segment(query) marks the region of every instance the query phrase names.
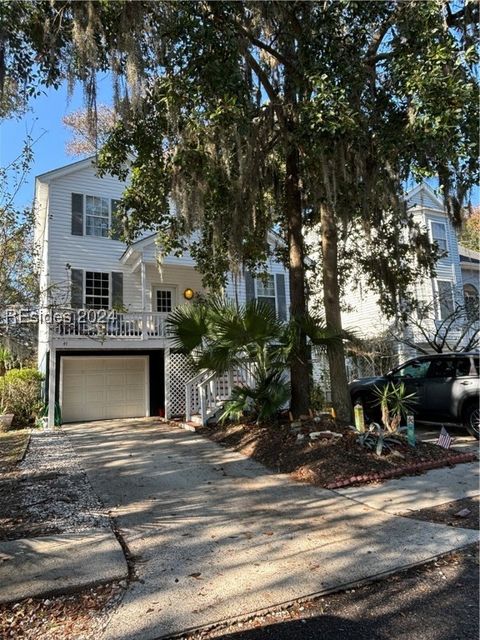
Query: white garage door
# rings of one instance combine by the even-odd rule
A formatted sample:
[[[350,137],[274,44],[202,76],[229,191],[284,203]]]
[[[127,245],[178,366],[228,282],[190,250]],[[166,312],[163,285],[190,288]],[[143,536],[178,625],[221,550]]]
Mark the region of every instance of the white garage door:
[[[62,418],[63,422],[70,422],[118,418],[139,417],[148,415],[147,409],[148,389],[148,357],[118,357],[63,357],[61,368],[62,381],[61,400]]]

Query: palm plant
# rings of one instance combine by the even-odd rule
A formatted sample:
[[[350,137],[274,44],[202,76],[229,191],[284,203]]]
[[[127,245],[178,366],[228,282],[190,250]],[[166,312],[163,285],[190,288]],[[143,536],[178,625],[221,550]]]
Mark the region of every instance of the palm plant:
[[[301,332],[305,332],[314,344],[327,344],[340,338],[332,334],[321,320],[309,317],[300,322],[292,320],[288,323],[280,321],[271,306],[255,300],[237,307],[233,302],[220,297],[215,297],[209,300],[179,307],[169,316],[168,325],[174,346],[190,353],[196,368],[221,374],[235,367],[249,369],[253,384],[234,387],[230,400],[225,403],[221,419],[238,419],[247,411],[252,412],[260,422],[274,415],[289,400],[290,390],[285,372],[292,359],[298,356],[298,345]]]

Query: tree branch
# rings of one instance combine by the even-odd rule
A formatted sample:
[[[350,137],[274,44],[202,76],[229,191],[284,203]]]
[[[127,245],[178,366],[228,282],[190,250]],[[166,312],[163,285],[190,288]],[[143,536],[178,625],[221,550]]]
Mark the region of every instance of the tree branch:
[[[269,80],[268,76],[256,59],[253,56],[247,48],[245,48],[244,53],[246,59],[259,79],[267,94],[270,100],[279,120],[283,127],[285,127],[285,115],[279,101],[279,97]]]

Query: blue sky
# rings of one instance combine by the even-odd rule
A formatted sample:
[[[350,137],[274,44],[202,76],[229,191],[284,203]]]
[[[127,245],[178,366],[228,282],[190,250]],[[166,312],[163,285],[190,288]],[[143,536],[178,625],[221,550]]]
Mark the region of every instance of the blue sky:
[[[62,122],[62,118],[69,113],[83,107],[83,91],[81,87],[77,87],[72,97],[68,98],[66,86],[64,84],[59,90],[49,89],[40,96],[31,102],[28,112],[20,118],[6,120],[0,123],[0,166],[4,167],[10,163],[21,151],[26,135],[30,133],[33,139],[38,139],[33,148],[34,158],[31,170],[27,180],[22,184],[15,200],[18,209],[30,205],[33,199],[35,176],[79,159],[65,154],[66,141],[72,136]],[[99,103],[111,104],[111,81],[106,77],[99,80]]]
[[[83,106],[83,92],[81,86],[77,87],[72,97],[68,98],[66,86],[64,84],[59,90],[50,89],[31,102],[29,111],[21,118],[7,120],[0,123],[0,166],[4,167],[20,153],[26,135],[30,133],[34,139],[39,139],[34,146],[34,159],[31,171],[28,177],[22,185],[15,199],[16,207],[22,208],[31,204],[33,199],[35,176],[79,159],[65,154],[66,141],[72,136],[62,122],[62,118],[67,114]],[[98,103],[111,104],[112,88],[110,79],[107,75],[99,79],[98,92]],[[477,186],[472,195],[472,202],[475,206],[480,200],[480,190]]]

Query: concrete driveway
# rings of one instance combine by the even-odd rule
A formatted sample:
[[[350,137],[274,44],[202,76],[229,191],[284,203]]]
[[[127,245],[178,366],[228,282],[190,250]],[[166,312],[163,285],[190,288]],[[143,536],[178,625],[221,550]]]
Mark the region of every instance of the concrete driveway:
[[[163,638],[230,618],[244,616],[298,599],[334,590],[418,563],[476,541],[476,532],[422,522],[387,514],[330,491],[292,482],[285,476],[271,474],[263,467],[239,454],[226,450],[194,434],[151,420],[124,420],[69,425],[65,427],[95,490],[110,509],[135,560],[137,580],[131,582],[121,605],[113,615],[106,630],[106,639],[126,640]]]

